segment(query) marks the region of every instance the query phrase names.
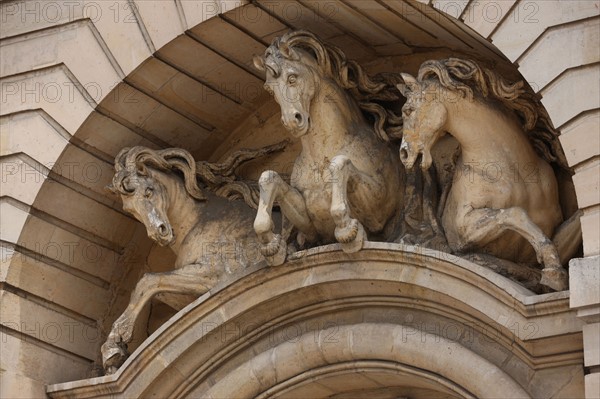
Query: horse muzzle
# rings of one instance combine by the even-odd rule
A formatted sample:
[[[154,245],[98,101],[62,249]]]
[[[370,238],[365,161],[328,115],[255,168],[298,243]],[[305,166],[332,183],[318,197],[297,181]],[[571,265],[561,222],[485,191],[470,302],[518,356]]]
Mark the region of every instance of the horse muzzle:
[[[156,242],[161,246],[167,246],[173,243],[175,237],[172,229],[170,225],[163,223],[161,223],[153,227],[152,231],[149,230],[148,233],[149,238],[150,238]]]
[[[433,161],[429,147],[423,148],[419,148],[419,150],[415,151],[409,146],[407,142],[403,140],[400,148],[399,153],[400,159],[406,169],[412,169],[421,154],[420,165],[422,170],[428,170],[431,166]]]
[[[151,217],[150,226],[148,229],[148,237],[157,242],[160,246],[164,247],[172,244],[175,239],[175,234],[173,234],[173,229],[168,222],[164,222],[159,219],[155,217]],[[151,216],[156,216],[152,214]]]
[[[301,112],[296,111],[291,113],[283,115],[281,119],[282,123],[287,130],[295,137],[300,137],[307,133],[310,126],[310,116],[305,114]]]
[[[412,169],[416,161],[419,154],[417,151],[413,151],[410,147],[407,142],[403,140],[400,148],[399,153],[400,159],[406,169]]]

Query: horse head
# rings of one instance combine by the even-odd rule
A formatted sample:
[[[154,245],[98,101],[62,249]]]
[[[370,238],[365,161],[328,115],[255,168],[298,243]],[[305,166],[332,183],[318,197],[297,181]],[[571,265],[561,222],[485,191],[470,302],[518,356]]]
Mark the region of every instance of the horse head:
[[[145,225],[148,236],[162,246],[166,246],[171,244],[175,238],[172,227],[169,221],[167,214],[169,207],[169,202],[165,187],[157,180],[151,177],[147,177],[139,176],[131,176],[122,184],[130,192],[126,195],[122,194],[123,209]]]
[[[257,69],[266,73],[264,88],[273,96],[281,108],[282,122],[294,137],[300,137],[306,134],[317,121],[315,108],[327,104],[327,108],[335,108],[334,112],[344,115],[341,119],[354,123],[364,123],[363,113],[371,116],[373,120],[373,131],[383,141],[389,141],[389,134],[396,135],[400,131],[401,120],[380,105],[378,101],[391,102],[401,98],[395,86],[401,78],[395,74],[381,74],[371,78],[357,62],[348,59],[341,49],[323,42],[310,32],[299,30],[289,32],[280,37],[274,39],[263,55],[254,57],[254,64]]]
[[[312,101],[318,90],[320,78],[319,57],[318,52],[325,52],[325,48],[312,34],[302,31],[295,31],[287,34],[280,38],[275,39],[271,45],[266,49],[264,56],[254,56],[254,64],[256,68],[266,73],[265,90],[275,98],[276,102],[280,105],[283,125],[294,137],[301,137],[307,133],[311,125],[310,114]],[[318,55],[315,56],[300,46],[307,48]]]
[[[168,217],[170,206],[170,196],[166,184],[166,177],[174,168],[183,172],[185,182],[181,189],[187,191],[189,195],[198,200],[205,200],[204,196],[196,181],[195,164],[190,154],[183,150],[177,149],[171,149],[156,151],[143,147],[124,148],[116,157],[115,164],[116,171],[111,185],[107,187],[110,191],[120,194],[123,204],[123,209],[145,225],[148,236],[162,246],[171,245],[175,240],[173,229]],[[180,179],[176,175],[173,179]]]
[[[403,123],[403,135],[400,150],[400,158],[405,167],[411,169],[414,165],[418,156],[422,154],[421,166],[424,170],[428,169],[432,163],[431,149],[438,139],[444,135],[444,128],[448,115],[447,108],[442,100],[445,90],[433,81],[427,81],[421,82],[411,75],[402,73],[404,83],[396,85],[407,100],[402,109]]]

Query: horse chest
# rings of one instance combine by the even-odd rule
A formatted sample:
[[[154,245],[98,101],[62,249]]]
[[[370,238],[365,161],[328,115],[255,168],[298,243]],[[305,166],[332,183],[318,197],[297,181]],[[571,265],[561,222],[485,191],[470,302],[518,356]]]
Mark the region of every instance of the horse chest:
[[[308,212],[312,220],[326,220],[331,218],[330,214],[331,200],[331,190],[328,186],[326,189],[307,189],[302,192]]]
[[[326,168],[313,167],[309,169],[301,169],[302,173],[296,173],[293,177],[292,184],[301,194],[304,200],[307,213],[320,235],[327,239],[332,239],[335,226],[330,212],[331,204],[331,179]]]
[[[291,182],[292,186],[301,192],[306,202],[307,207],[316,209],[317,208],[325,207],[329,210],[329,205],[331,201],[331,178],[328,170],[324,167],[314,167],[310,168],[302,168],[301,171],[296,170]]]

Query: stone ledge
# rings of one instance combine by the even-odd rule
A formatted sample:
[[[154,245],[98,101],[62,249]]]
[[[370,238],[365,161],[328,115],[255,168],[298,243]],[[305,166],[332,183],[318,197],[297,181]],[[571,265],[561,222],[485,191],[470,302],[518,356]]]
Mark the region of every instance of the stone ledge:
[[[189,305],[163,325],[137,349],[115,375],[48,386],[48,393],[52,398],[89,397],[99,394],[137,396],[143,394],[167,374],[178,380],[183,376],[196,381],[204,380],[219,368],[225,354],[246,350],[264,336],[264,325],[279,328],[323,315],[335,315],[360,310],[360,303],[391,309],[412,309],[411,313],[421,312],[462,325],[474,322],[479,330],[497,328],[493,341],[511,353],[512,358],[533,373],[553,367],[574,367],[581,364],[581,323],[568,307],[569,291],[536,296],[515,283],[483,267],[451,255],[428,249],[396,244],[368,242],[361,252],[350,255],[342,253],[337,244],[320,247],[294,255],[292,260],[281,266],[270,268],[257,264],[218,286]],[[208,340],[209,334],[203,327],[207,325],[225,327],[240,320],[257,324],[253,330],[234,340]],[[538,326],[538,332],[532,336],[511,335],[512,326],[525,326],[529,323]],[[188,363],[192,352],[199,365],[192,367]],[[562,343],[558,346],[555,339],[559,335]]]

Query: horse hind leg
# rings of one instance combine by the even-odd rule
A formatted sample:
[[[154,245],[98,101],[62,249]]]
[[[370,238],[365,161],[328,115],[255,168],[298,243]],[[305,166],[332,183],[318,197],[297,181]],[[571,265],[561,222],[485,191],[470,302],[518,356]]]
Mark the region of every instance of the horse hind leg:
[[[536,253],[538,262],[544,265],[542,272],[541,284],[559,291],[565,290],[568,285],[568,276],[560,261],[557,250],[554,244],[529,217],[522,208],[514,207],[505,209],[496,209],[484,208],[471,210],[463,217],[463,228],[461,232],[461,238],[466,246],[475,246],[479,243],[492,241],[496,239],[507,230],[515,231],[525,238],[533,247]]]

